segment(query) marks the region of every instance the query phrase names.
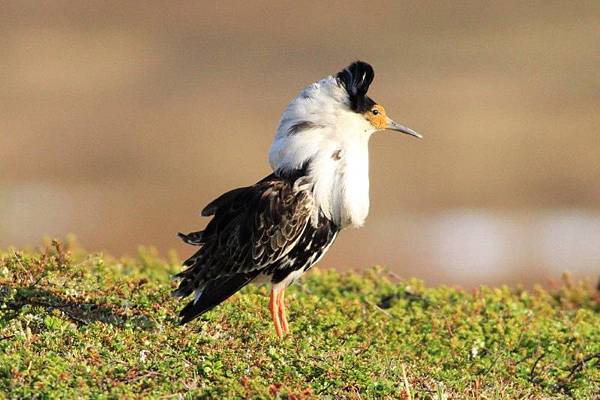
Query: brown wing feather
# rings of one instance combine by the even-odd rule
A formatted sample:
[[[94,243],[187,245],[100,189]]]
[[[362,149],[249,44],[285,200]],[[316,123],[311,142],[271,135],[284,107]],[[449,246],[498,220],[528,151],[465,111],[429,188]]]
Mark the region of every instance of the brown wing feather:
[[[245,266],[253,269],[266,267],[274,263],[291,250],[300,237],[310,219],[313,204],[310,192],[299,188],[300,185],[294,185],[288,181],[281,180],[263,191],[259,203],[259,207],[254,218],[253,231],[251,244],[252,248],[252,266]]]
[[[202,288],[211,281],[226,276],[241,274],[253,274],[257,271],[276,269],[278,261],[291,251],[300,238],[310,220],[313,207],[313,200],[309,189],[310,185],[306,178],[287,179],[271,175],[252,186],[237,189],[228,192],[209,204],[202,213],[214,216],[203,232],[180,236],[184,239],[202,247],[183,264],[190,267],[177,276],[182,279],[179,288],[173,293],[178,296],[188,296],[194,289]]]

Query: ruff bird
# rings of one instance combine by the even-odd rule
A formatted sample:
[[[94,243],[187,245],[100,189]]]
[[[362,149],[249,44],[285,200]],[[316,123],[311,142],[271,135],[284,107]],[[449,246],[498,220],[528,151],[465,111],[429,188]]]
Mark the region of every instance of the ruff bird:
[[[368,143],[373,132],[391,130],[421,138],[420,134],[389,119],[384,108],[366,95],[374,76],[374,69],[368,64],[358,60],[336,74],[317,81],[304,88],[283,112],[269,154],[269,159],[273,172],[253,185],[234,189],[223,194],[205,207],[200,214],[213,217],[203,231],[179,235],[184,242],[201,248],[182,264],[188,268],[175,276],[181,280],[173,295],[184,298],[194,292],[194,297],[180,312],[181,324],[189,322],[221,303],[249,283],[271,283],[269,307],[278,337],[289,332],[283,290],[322,258],[334,241],[338,233],[345,228],[362,226],[369,211]]]

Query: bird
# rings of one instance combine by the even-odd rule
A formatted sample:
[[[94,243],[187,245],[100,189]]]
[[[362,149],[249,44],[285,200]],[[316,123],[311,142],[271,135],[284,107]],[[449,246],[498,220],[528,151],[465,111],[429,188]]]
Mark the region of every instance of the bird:
[[[182,298],[195,294],[179,313],[181,326],[191,321],[217,306],[249,283],[271,283],[269,306],[276,334],[280,338],[290,333],[284,298],[284,290],[321,259],[343,229],[362,227],[369,211],[369,138],[376,132],[390,130],[421,138],[420,134],[388,118],[385,108],[366,94],[374,78],[374,68],[365,61],[355,61],[335,75],[330,75],[307,86],[291,101],[282,113],[268,156],[272,173],[254,184],[228,191],[208,204],[201,212],[201,216],[212,217],[203,231],[177,234],[187,244],[200,248],[183,263],[185,269],[174,277],[180,281],[172,295]]]

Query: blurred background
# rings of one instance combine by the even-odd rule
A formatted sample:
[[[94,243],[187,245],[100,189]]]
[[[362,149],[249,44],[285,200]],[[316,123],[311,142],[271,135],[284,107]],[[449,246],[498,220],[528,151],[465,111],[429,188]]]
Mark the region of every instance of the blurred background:
[[[369,92],[395,119],[426,135],[423,142],[391,133],[376,134],[371,141],[371,212],[364,229],[344,231],[319,267],[360,270],[380,263],[404,277],[417,276],[432,285],[529,284],[559,277],[565,271],[595,280],[600,272],[600,2],[529,1],[477,2],[400,1],[394,2],[147,2],[11,1],[0,6],[0,246],[38,246],[43,236],[60,237],[73,232],[85,248],[132,255],[140,244],[155,246],[162,252],[175,248],[182,258],[193,252],[176,238],[176,232],[202,228],[207,221],[199,217],[200,208],[227,189],[251,184],[271,172],[266,157],[282,109],[305,85],[336,72],[355,59],[367,60],[376,68],[376,79]]]

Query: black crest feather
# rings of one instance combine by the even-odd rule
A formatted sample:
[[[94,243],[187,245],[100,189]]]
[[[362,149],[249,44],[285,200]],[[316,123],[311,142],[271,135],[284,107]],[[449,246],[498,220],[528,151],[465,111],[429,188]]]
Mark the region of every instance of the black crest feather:
[[[337,79],[345,88],[349,96],[351,108],[353,111],[363,113],[372,107],[376,103],[366,95],[370,85],[374,78],[374,71],[371,65],[362,61],[356,61],[337,74]]]

